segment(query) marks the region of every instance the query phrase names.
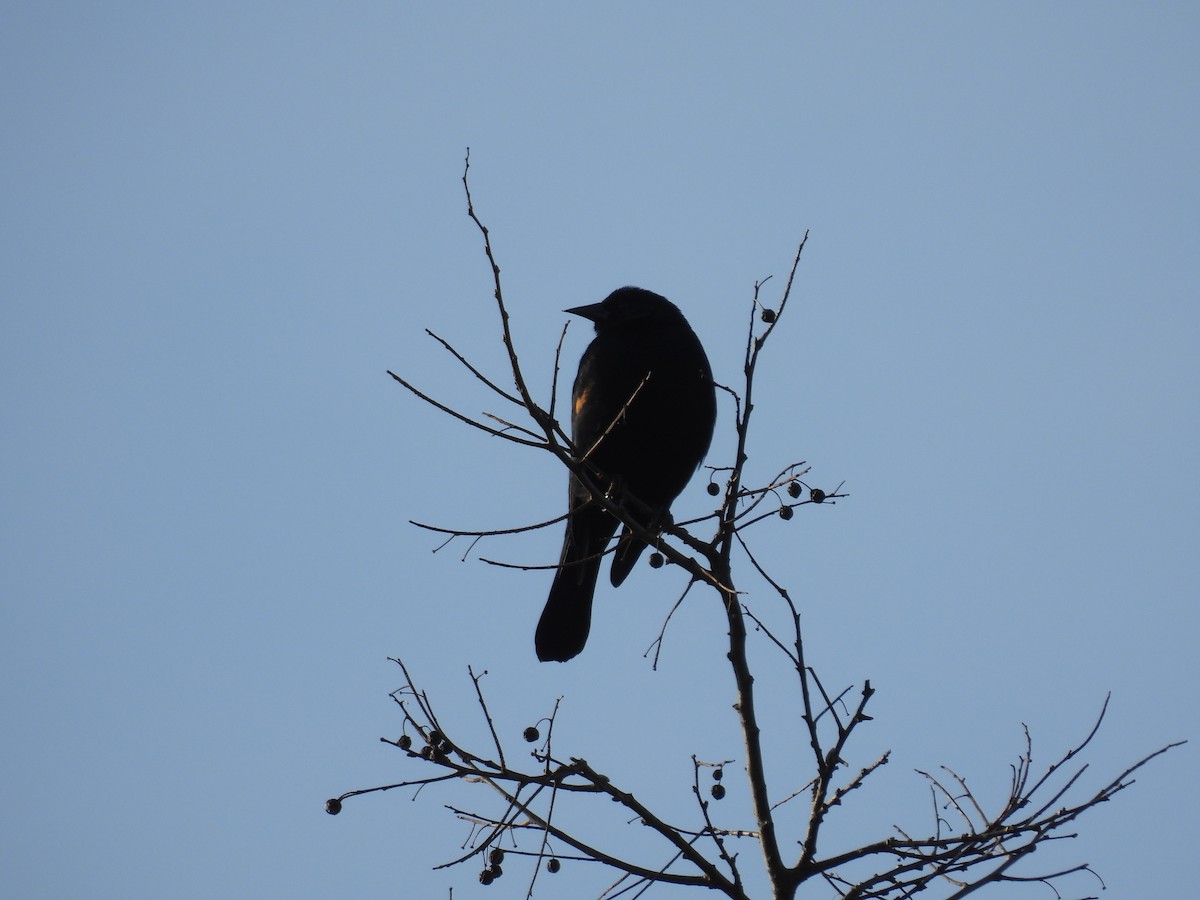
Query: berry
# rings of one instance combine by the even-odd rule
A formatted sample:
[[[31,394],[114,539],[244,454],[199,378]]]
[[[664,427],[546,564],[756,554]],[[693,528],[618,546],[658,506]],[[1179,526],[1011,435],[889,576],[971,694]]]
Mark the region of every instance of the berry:
[[[411,736],[407,734],[402,734],[397,742],[398,746],[403,750],[409,750],[412,745],[412,740]]]
[[[788,494],[793,498],[798,498],[801,493],[801,488],[798,482],[793,482],[788,485]]]
[[[537,728],[532,726],[524,728],[523,735],[523,739],[527,742],[531,743],[535,742],[539,739],[540,734]]]
[[[547,871],[552,874],[557,873],[561,868],[561,864],[558,858],[551,858],[547,863]]]
[[[711,789],[711,794],[714,799],[719,801],[725,797],[726,790],[722,784],[716,782]]]
[[[504,850],[498,847],[490,850],[488,857],[490,863],[493,867],[498,866],[502,863],[505,855]]]
[[[661,568],[664,564],[664,558],[661,553],[655,552],[649,558],[649,563],[652,568],[657,569]]]
[[[794,510],[788,506],[780,507],[779,513],[780,519],[789,520],[794,516]]]
[[[824,491],[818,488],[813,488],[810,493],[811,500],[815,503],[822,503],[826,500],[826,495]]]
[[[328,814],[333,815],[339,814],[342,808],[342,801],[336,798],[331,798],[325,802],[325,810]]]
[[[480,872],[479,879],[480,883],[486,886],[491,884],[494,880],[494,876],[491,870],[486,868]]]
[[[776,314],[774,310],[763,307],[761,314],[761,318],[764,323],[770,324],[775,322],[776,318]]]
[[[713,772],[712,776],[715,781],[721,781],[723,777],[723,767],[716,767]]]
[[[720,491],[720,487],[714,482],[710,482],[707,486],[707,490],[708,494],[712,496],[716,496]]]

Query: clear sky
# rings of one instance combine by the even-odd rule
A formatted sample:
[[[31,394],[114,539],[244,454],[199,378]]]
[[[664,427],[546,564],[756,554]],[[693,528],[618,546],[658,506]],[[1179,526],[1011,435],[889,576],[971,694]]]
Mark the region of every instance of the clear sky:
[[[565,505],[565,473],[550,459],[502,445],[424,408],[384,374],[391,367],[464,410],[506,412],[422,331],[431,327],[499,378],[504,372],[486,264],[460,194],[463,151],[471,146],[476,204],[493,230],[520,352],[544,397],[564,310],[634,283],[675,299],[707,346],[718,380],[736,382],[753,281],[785,274],[797,241],[811,229],[793,303],[764,360],[749,473],[758,480],[801,458],[826,489],[845,479],[851,499],[758,527],[754,550],[802,606],[811,660],[832,687],[873,680],[875,717],[847,760],[859,767],[890,747],[893,762],[838,815],[823,851],[929,826],[929,799],[915,770],[949,764],[998,803],[1028,722],[1041,766],[1085,734],[1108,691],[1114,698],[1082,783],[1093,788],[1151,749],[1200,734],[1197,681],[1200,203],[1200,7],[1193,3],[637,4],[7,3],[0,17],[0,362],[3,427],[0,439],[0,706],[6,799],[0,818],[0,893],[13,897],[436,897],[480,895],[476,866],[432,873],[468,836],[443,803],[499,809],[475,791],[374,794],[326,817],[325,797],[422,773],[377,738],[399,734],[392,655],[403,657],[465,740],[486,741],[465,668],[486,669],[499,726],[512,740],[563,697],[555,741],[683,822],[693,820],[690,757],[741,759],[717,601],[697,593],[676,617],[658,673],[642,658],[679,588],[678,572],[640,568],[618,592],[601,587],[590,646],[569,665],[537,664],[531,636],[551,575],[489,568],[475,554],[534,564],[557,559],[559,529],[443,551],[407,519],[489,529],[551,518]],[[1179,896],[1192,888],[1200,803],[1193,743],[1161,760],[1026,871],[1093,862],[1114,898]],[[764,685],[778,797],[799,787],[793,695]],[[559,875],[571,896],[594,896],[610,876],[575,866]],[[722,824],[750,825],[734,763]],[[524,896],[526,870],[515,862],[488,896]],[[733,440],[726,406],[708,462],[727,464]],[[742,567],[747,601],[770,613],[772,595]],[[679,499],[677,516],[710,508],[699,482]],[[577,322],[563,348],[570,369],[588,337]],[[636,846],[640,831],[617,825],[612,840]]]

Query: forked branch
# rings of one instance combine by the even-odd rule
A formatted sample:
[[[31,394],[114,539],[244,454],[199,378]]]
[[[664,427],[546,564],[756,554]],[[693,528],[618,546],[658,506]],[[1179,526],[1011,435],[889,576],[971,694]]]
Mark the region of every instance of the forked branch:
[[[490,233],[476,210],[469,185],[469,151],[462,177],[468,216],[482,237],[514,390],[505,389],[441,336],[429,334],[493,395],[519,413],[468,415],[433,398],[400,375],[389,375],[421,400],[479,431],[555,456],[590,494],[590,500],[655,549],[652,562],[678,565],[689,579],[679,602],[697,584],[714,588],[728,632],[727,658],[738,696],[735,708],[744,751],[743,763],[755,821],[743,828],[718,826],[711,806],[725,794],[722,780],[703,797],[700,762],[693,756],[694,813],[688,823],[673,822],[595,768],[582,754],[558,756],[551,745],[559,706],[521,735],[533,748],[525,768],[505,741],[512,727],[495,719],[485,697],[482,676],[468,668],[478,712],[486,726],[487,746],[472,749],[457,740],[399,658],[403,684],[392,696],[404,722],[400,739],[381,739],[432,774],[345,793],[326,804],[335,814],[349,798],[401,789],[416,792],[452,781],[490,786],[499,810],[449,807],[470,830],[464,851],[442,865],[452,867],[478,861],[484,882],[500,877],[504,852],[534,861],[525,896],[532,897],[541,872],[556,873],[565,859],[600,863],[620,875],[601,897],[638,896],[659,883],[701,888],[738,900],[758,892],[761,874],[750,875],[741,848],[747,840],[758,845],[771,898],[791,900],[803,883],[819,879],[845,898],[964,897],[988,885],[1026,883],[1055,884],[1092,869],[1081,865],[1030,875],[1014,871],[1038,846],[1075,836],[1063,830],[1078,817],[1133,784],[1133,773],[1180,743],[1150,753],[1097,791],[1076,799],[1083,770],[1070,765],[1096,737],[1108,701],[1088,736],[1035,778],[1032,772],[1032,741],[1026,731],[1026,751],[1013,767],[1010,795],[991,813],[956,771],[923,772],[934,806],[932,827],[924,837],[902,832],[826,858],[817,853],[824,824],[845,809],[890,757],[888,750],[853,760],[852,741],[868,721],[873,685],[828,689],[807,661],[798,606],[783,582],[770,574],[746,538],[749,527],[845,497],[840,484],[830,492],[808,483],[811,468],[802,460],[773,468],[774,476],[754,485],[747,472],[757,376],[766,349],[789,306],[808,233],[799,243],[780,297],[767,301],[764,278],[754,286],[739,386],[716,385],[733,399],[734,456],[728,465],[710,467],[710,494],[722,496],[710,514],[649,529],[653,511],[616,489],[591,464],[594,447],[575,447],[555,414],[562,336],[555,352],[551,396],[545,409],[534,400],[522,371]],[[771,767],[789,779],[781,790],[769,783],[763,728],[774,716],[761,715],[750,642],[753,631],[758,649],[781,654],[794,674],[797,699],[781,714],[803,720],[806,747]],[[607,848],[608,831],[592,836],[562,824],[562,808],[602,799],[652,836],[637,858]],[[522,533],[562,521],[561,516],[529,525],[489,530],[452,529],[417,523],[421,528],[472,542]],[[798,834],[779,835],[776,812],[802,796],[808,799],[806,823]],[[735,548],[766,586],[770,604],[740,590],[735,579]],[[654,645],[656,666],[666,625]],[[733,759],[710,765],[722,774]],[[697,536],[698,529],[711,526],[711,538]]]

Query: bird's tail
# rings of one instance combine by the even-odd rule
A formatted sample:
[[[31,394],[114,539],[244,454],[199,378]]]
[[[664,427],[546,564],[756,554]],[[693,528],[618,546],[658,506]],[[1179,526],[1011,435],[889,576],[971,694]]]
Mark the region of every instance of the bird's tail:
[[[535,647],[539,660],[564,662],[576,656],[583,650],[589,634],[593,597],[606,544],[616,528],[616,521],[595,507],[573,510],[569,517],[560,563],[535,634]]]
[[[564,662],[576,656],[583,650],[589,634],[592,604],[601,558],[597,556],[563,566],[557,572],[535,634],[535,646],[539,660]]]

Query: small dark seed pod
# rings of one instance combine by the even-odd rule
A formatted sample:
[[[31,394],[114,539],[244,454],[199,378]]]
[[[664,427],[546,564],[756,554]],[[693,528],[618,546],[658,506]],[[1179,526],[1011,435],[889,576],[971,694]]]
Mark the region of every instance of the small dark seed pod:
[[[412,747],[412,740],[411,736],[407,734],[402,734],[398,740],[397,743],[400,748],[407,751]]]
[[[527,742],[532,743],[537,741],[540,736],[539,730],[536,727],[530,726],[524,729],[523,734],[523,739]]]
[[[489,862],[494,866],[499,866],[503,861],[505,854],[503,849],[497,847],[491,849],[488,856]]]
[[[716,767],[713,772],[712,776],[715,781],[721,781],[723,777],[723,767]]]
[[[764,323],[771,324],[776,320],[776,313],[774,310],[763,307],[761,314],[761,318]]]
[[[557,873],[561,868],[560,860],[556,858],[551,858],[547,863],[547,871],[552,874]]]
[[[722,784],[716,782],[711,789],[711,794],[714,799],[719,801],[725,797],[726,790]]]
[[[655,552],[650,555],[649,559],[649,563],[652,568],[657,569],[661,568],[664,564],[664,558],[661,553]]]
[[[794,514],[794,510],[788,506],[780,507],[779,516],[786,521],[791,519]]]
[[[714,482],[710,482],[707,486],[707,491],[710,495],[715,496],[721,491],[719,485]]]
[[[325,811],[331,815],[336,815],[340,813],[342,809],[342,801],[336,798],[331,798],[325,802]]]
[[[494,876],[491,870],[485,867],[480,873],[479,880],[482,885],[489,885],[494,881]]]
[[[810,497],[813,502],[818,503],[822,503],[826,500],[826,495],[824,491],[818,488],[813,488],[810,492]]]
[[[788,494],[793,498],[798,498],[801,493],[801,488],[798,482],[793,482],[788,485]]]

